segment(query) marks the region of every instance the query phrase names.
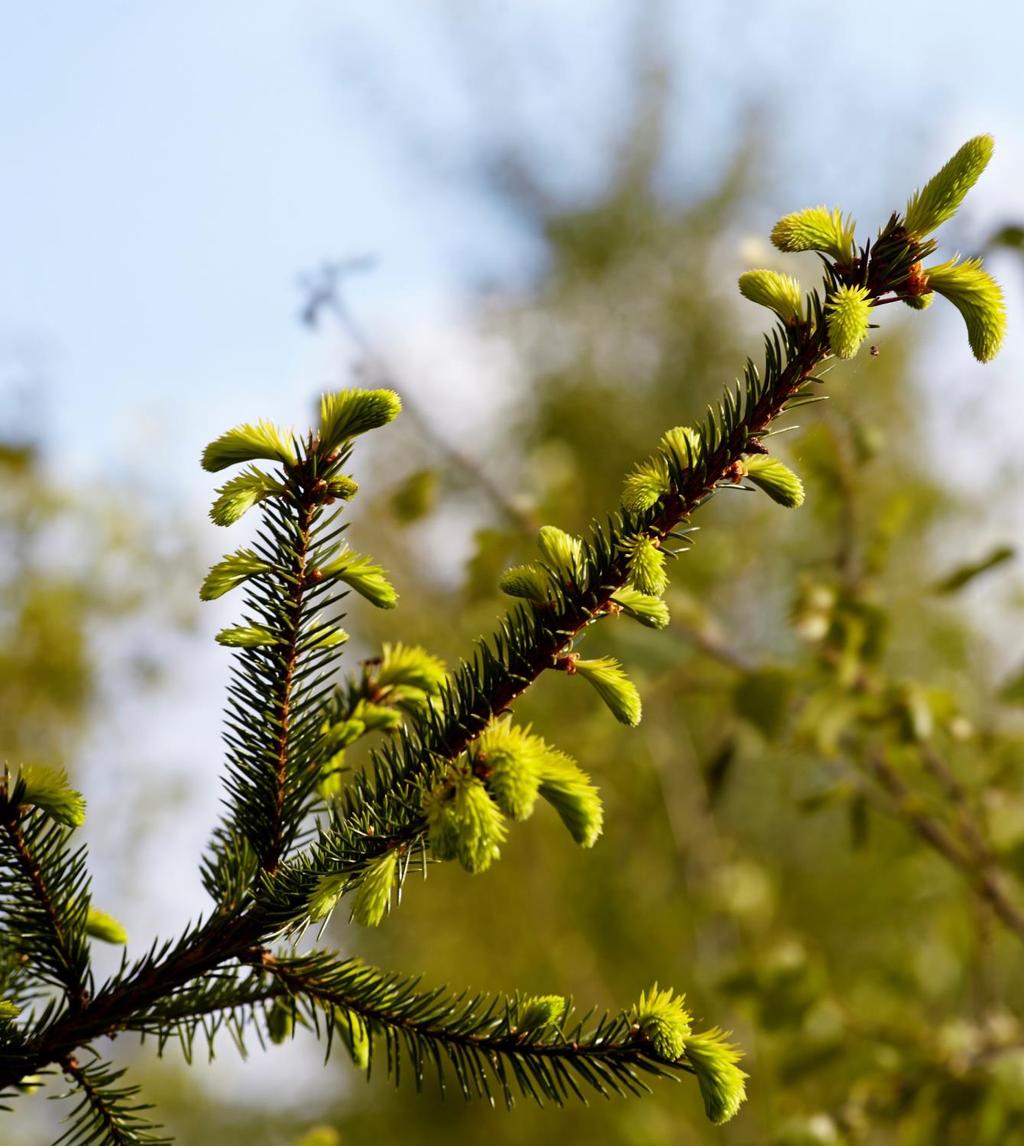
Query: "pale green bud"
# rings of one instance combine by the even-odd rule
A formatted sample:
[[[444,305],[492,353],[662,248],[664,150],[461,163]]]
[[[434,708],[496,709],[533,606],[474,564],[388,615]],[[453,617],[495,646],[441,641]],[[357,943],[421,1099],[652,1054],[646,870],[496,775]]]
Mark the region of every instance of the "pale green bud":
[[[233,626],[222,630],[216,634],[215,640],[223,646],[252,648],[274,646],[282,643],[281,637],[262,626]]]
[[[909,296],[902,299],[905,304],[913,309],[922,311],[927,309],[934,303],[934,293],[930,292],[924,294],[913,296]]]
[[[431,694],[439,692],[447,677],[447,670],[444,661],[418,646],[385,642],[382,648],[381,662],[375,673],[376,688],[410,687]]]
[[[122,924],[110,915],[90,905],[88,909],[86,920],[86,932],[89,936],[111,944],[120,945],[126,944],[128,940],[127,934]]]
[[[345,761],[346,755],[344,750],[340,750],[329,757],[321,767],[317,785],[317,792],[323,800],[329,802],[338,798],[342,795],[345,787]]]
[[[670,989],[660,990],[655,982],[650,991],[642,993],[638,1002],[629,1014],[629,1021],[650,1044],[655,1054],[666,1061],[674,1062],[682,1055],[691,1031],[691,1017],[685,1006],[685,996],[677,996]]]
[[[530,996],[517,1001],[513,1009],[512,1024],[517,1032],[524,1035],[542,1034],[552,1027],[559,1027],[568,1009],[568,1001],[565,997],[557,995]]]
[[[907,232],[919,239],[925,237],[955,215],[969,190],[973,187],[990,160],[994,149],[994,141],[992,135],[980,135],[966,142],[930,181],[908,201],[904,224]]]
[[[486,870],[500,854],[499,845],[504,841],[507,830],[500,810],[489,795],[482,782],[472,776],[461,774],[439,786],[425,796],[423,806],[427,821],[429,845],[438,859],[456,858],[468,872],[475,873]]]
[[[327,874],[320,876],[310,899],[308,910],[309,919],[314,922],[325,919],[331,915],[344,892],[347,880],[346,876],[338,874]]]
[[[771,240],[778,249],[787,252],[819,251],[828,254],[839,263],[849,263],[853,251],[855,224],[850,216],[844,218],[838,209],[829,210],[822,205],[786,215],[775,224],[771,234]]]
[[[593,686],[613,714],[621,723],[631,726],[639,725],[642,713],[642,703],[636,687],[626,674],[618,661],[611,657],[587,660],[567,658],[565,668],[568,673],[581,676]]]
[[[393,847],[372,860],[367,866],[357,886],[353,899],[351,917],[354,921],[364,926],[378,926],[389,911],[398,879],[398,859],[397,852]]]
[[[488,764],[494,759],[493,770],[486,782],[488,789],[499,808],[514,821],[523,821],[531,816],[535,806],[540,784],[540,778],[533,760],[525,764],[516,764],[512,758],[499,755],[495,758],[488,758]]]
[[[670,618],[668,606],[661,598],[649,596],[631,587],[626,587],[616,591],[612,599],[627,615],[647,627],[655,629],[664,629],[669,624]]]
[[[779,504],[790,508],[799,507],[804,502],[804,488],[800,478],[777,458],[767,455],[751,455],[743,459],[747,477]]]
[[[259,558],[252,549],[240,549],[234,553],[227,555],[210,569],[200,589],[199,595],[201,600],[210,601],[218,598],[255,576],[271,571],[272,567]]]
[[[564,581],[579,584],[584,578],[585,572],[582,540],[554,526],[542,526],[539,532],[537,542],[543,558],[548,567]]]
[[[507,595],[531,601],[534,605],[543,606],[550,604],[552,600],[552,589],[550,575],[544,570],[532,565],[520,565],[504,571],[499,580],[499,588]]]
[[[25,764],[20,767],[18,777],[24,788],[19,801],[40,809],[53,819],[70,828],[80,827],[84,821],[86,804],[82,794],[70,787],[66,774],[60,769],[38,764]]]
[[[423,796],[422,809],[427,823],[429,847],[434,857],[439,860],[451,860],[457,858],[459,843],[459,830],[456,820],[454,799],[455,793],[453,785],[447,782],[442,782]]]
[[[868,334],[870,321],[871,306],[868,288],[840,285],[828,300],[825,307],[831,350],[839,358],[848,359],[853,357]]]
[[[321,725],[322,745],[323,751],[334,753],[349,746],[365,734],[367,725],[360,719],[353,718],[347,720],[334,722],[326,721]]]
[[[393,708],[371,703],[362,699],[356,707],[354,715],[355,722],[362,725],[365,731],[380,731],[389,732],[396,731],[402,724],[402,715]]]
[[[320,412],[320,450],[327,454],[337,449],[350,439],[368,431],[388,424],[402,411],[400,397],[392,390],[386,389],[372,390],[349,389],[338,392],[325,394],[321,397]]]
[[[250,467],[245,472],[231,479],[218,489],[218,496],[210,510],[210,516],[214,523],[224,527],[230,525],[238,520],[255,505],[269,497],[286,493],[285,487],[255,467]]]
[[[465,869],[473,874],[486,870],[499,855],[499,846],[505,839],[507,832],[501,812],[486,790],[482,783],[472,778],[464,777],[458,783],[454,802],[458,839],[456,857]]]
[[[653,507],[659,499],[671,490],[671,479],[665,459],[659,456],[637,465],[626,478],[621,501],[623,508],[633,513],[642,513]]]
[[[347,501],[352,499],[358,491],[359,487],[357,482],[347,475],[338,473],[330,477],[327,481],[327,488],[325,492],[325,498],[330,498]]]
[[[803,292],[797,279],[768,269],[758,269],[745,272],[739,276],[739,290],[743,296],[753,302],[774,310],[785,323],[800,323],[803,319]]]
[[[20,1013],[20,1007],[9,1000],[5,999],[0,999],[0,1023],[9,1023],[14,1021]]]
[[[714,1124],[724,1123],[734,1116],[746,1097],[745,1086],[746,1074],[737,1066],[743,1054],[734,1046],[726,1042],[724,1033],[716,1028],[688,1036],[685,1040],[685,1059],[694,1070],[704,1102],[707,1117]]]
[[[368,557],[345,549],[341,554],[320,568],[320,572],[323,578],[334,578],[348,585],[356,592],[378,608],[390,609],[396,606],[398,599],[397,593],[386,577],[385,570]]]
[[[655,597],[660,597],[664,592],[668,582],[665,566],[665,558],[660,546],[649,537],[640,536],[624,543],[623,547],[628,556],[628,572],[630,581],[633,587],[640,592]]]
[[[964,319],[972,352],[979,361],[988,362],[997,354],[1006,332],[1006,309],[1001,287],[982,267],[980,259],[974,258],[960,261],[958,255],[944,263],[925,270],[928,287],[944,296],[956,306]]]
[[[478,770],[482,767],[486,773],[485,782],[498,807],[514,820],[523,821],[532,814],[537,797],[540,780],[539,768],[546,755],[551,751],[542,739],[504,719],[492,723],[472,746],[471,753]]]
[[[261,421],[254,424],[243,424],[228,431],[207,446],[202,454],[202,467],[211,473],[242,462],[260,460],[277,461],[287,465],[293,465],[297,462],[294,446],[284,435],[279,428],[266,421]]]
[[[554,809],[576,843],[584,847],[592,847],[600,835],[603,827],[603,809],[599,793],[588,777],[569,756],[559,752],[552,752],[543,760],[539,793]]]
[[[664,433],[659,444],[660,449],[666,454],[673,459],[678,469],[682,471],[689,470],[702,455],[702,440],[700,434],[689,426],[677,426]]]

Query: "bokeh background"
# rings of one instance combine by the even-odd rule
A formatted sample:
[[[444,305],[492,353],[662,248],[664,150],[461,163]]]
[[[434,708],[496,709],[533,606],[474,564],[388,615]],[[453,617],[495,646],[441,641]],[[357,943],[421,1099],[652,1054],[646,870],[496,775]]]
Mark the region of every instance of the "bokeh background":
[[[340,1141],[679,1143],[1008,1143],[1024,1141],[1024,986],[1021,942],[915,832],[913,814],[977,823],[1011,900],[1024,867],[1023,582],[1011,551],[1024,523],[1021,296],[1024,163],[1023,10],[1013,4],[527,2],[126,4],[109,2],[8,6],[0,14],[0,220],[0,758],[59,760],[87,793],[97,901],[127,923],[134,953],[204,909],[196,862],[218,812],[220,711],[229,662],[212,640],[232,602],[198,607],[194,590],[226,543],[204,516],[213,485],[196,463],[202,445],[231,424],[264,416],[302,426],[320,390],[366,379],[398,387],[408,414],[359,454],[355,539],[392,569],[403,606],[387,619],[355,612],[350,665],[398,635],[456,661],[501,612],[497,573],[530,553],[538,523],[576,529],[615,504],[622,476],[667,427],[696,417],[758,350],[764,316],[735,295],[740,270],[779,263],[765,236],[780,213],[821,202],[854,212],[865,238],[971,134],[994,133],[997,157],[942,240],[945,248],[985,254],[1007,290],[1011,329],[1001,358],[984,369],[971,360],[958,314],[941,303],[924,315],[886,311],[877,350],[835,370],[834,401],[808,410],[785,450],[808,484],[807,508],[791,515],[759,498],[720,496],[702,515],[699,545],[673,566],[672,629],[601,636],[642,682],[647,719],[626,733],[567,681],[543,682],[520,712],[590,769],[606,794],[608,829],[594,853],[580,852],[543,816],[514,831],[501,863],[484,877],[438,867],[376,934],[337,927],[333,941],[391,967],[474,989],[560,991],[613,1008],[656,979],[685,990],[701,1018],[731,1027],[749,1053],[751,1102],[727,1129],[705,1125],[694,1086],[663,1084],[652,1097],[564,1111],[491,1111],[362,1080],[339,1053],[326,1063],[311,1036],[240,1062],[226,1039],[212,1066],[117,1045],[180,1142],[290,1146],[314,1123],[336,1128]],[[908,806],[877,785],[854,750],[870,720],[850,692],[870,679],[890,706],[871,715],[912,793]],[[4,1117],[3,1142],[48,1142],[62,1111],[43,1093]],[[952,789],[924,765],[931,751],[955,773]]]

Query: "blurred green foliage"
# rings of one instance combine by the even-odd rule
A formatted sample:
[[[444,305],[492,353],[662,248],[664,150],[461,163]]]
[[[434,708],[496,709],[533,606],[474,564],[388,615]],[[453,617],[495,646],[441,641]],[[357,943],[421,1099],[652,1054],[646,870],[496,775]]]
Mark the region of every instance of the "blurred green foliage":
[[[186,622],[193,609],[167,593],[176,571],[187,558],[188,537],[158,537],[138,498],[121,489],[62,482],[37,444],[12,438],[0,441],[0,762],[36,761],[65,767],[71,764],[102,698],[101,663],[115,666],[137,684],[149,682],[160,673],[157,663],[130,640],[122,643],[116,656],[103,655],[98,642],[121,623],[128,624],[147,603],[160,598],[164,621]]]
[[[64,761],[84,726],[94,681],[84,642],[84,626],[90,610],[87,589],[77,578],[44,573],[45,554],[39,552],[39,537],[60,510],[59,498],[44,485],[36,452],[31,446],[8,443],[0,446],[0,550],[3,554],[3,571],[0,577],[0,615],[3,627],[0,642],[0,758],[14,761],[26,758]]]

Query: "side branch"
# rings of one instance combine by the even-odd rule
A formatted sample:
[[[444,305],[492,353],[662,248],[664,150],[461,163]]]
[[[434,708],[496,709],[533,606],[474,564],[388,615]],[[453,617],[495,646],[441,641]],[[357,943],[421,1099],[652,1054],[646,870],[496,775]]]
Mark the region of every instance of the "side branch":
[[[24,882],[25,896],[9,886],[0,896],[9,901],[8,919],[22,935],[38,934],[43,948],[39,953],[40,958],[51,967],[56,981],[65,989],[69,1010],[73,1013],[80,1011],[88,1002],[89,988],[86,952],[80,936],[77,943],[69,931],[69,908],[84,916],[85,907],[67,903],[58,905],[48,880],[18,817],[18,809],[12,805],[6,808],[0,825],[8,854]],[[40,839],[48,847],[62,849],[66,842],[67,831],[36,812],[32,818]],[[70,887],[78,885],[76,874],[81,864],[73,858],[66,873]]]
[[[54,1062],[63,1062],[79,1048],[99,1038],[127,1028],[133,1015],[147,1010],[159,1000],[224,963],[238,958],[257,943],[261,935],[261,925],[250,914],[230,919],[217,915],[203,928],[188,936],[160,961],[146,960],[124,981],[109,985],[97,994],[78,1012],[65,1015],[27,1040],[25,1056],[3,1064],[0,1074],[0,1091]]]
[[[564,653],[587,627],[608,612],[612,596],[629,582],[628,559],[620,550],[578,590],[567,593],[563,605],[550,613],[537,613],[537,639],[531,651],[485,693],[477,690],[474,703],[460,711],[448,727],[426,740],[420,761],[410,763],[408,773],[413,774],[429,754],[449,760],[457,757],[496,714],[504,711]],[[775,384],[767,388],[707,457],[702,465],[683,474],[683,478],[648,519],[637,522],[662,543],[707,500],[719,484],[729,479],[731,471],[756,438],[783,412],[787,402],[807,384],[818,365],[829,355],[829,344],[823,329],[809,329],[795,340],[790,357]]]
[[[612,599],[630,580],[628,557],[616,536],[597,531],[590,545],[591,567],[584,584],[568,586],[555,606],[509,613],[491,646],[482,646],[476,662],[463,665],[451,680],[442,716],[429,715],[403,738],[394,754],[378,758],[376,775],[356,780],[335,826],[324,829],[315,848],[284,867],[266,889],[265,904],[282,925],[302,912],[319,872],[357,875],[367,860],[396,847],[407,853],[424,838],[424,820],[419,809],[419,791],[423,781],[461,755],[497,715],[504,713],[546,670],[552,669],[585,629],[614,610]],[[765,377],[748,390],[745,402],[732,395],[721,427],[705,432],[705,449],[690,467],[674,474],[671,489],[651,511],[628,515],[623,527],[664,542],[709,498],[720,483],[732,480],[736,465],[747,452],[758,449],[758,438],[814,378],[814,371],[830,354],[828,335],[820,320],[785,329],[781,337],[769,341]],[[363,824],[363,818],[384,806],[385,814]]]
[[[649,1089],[637,1072],[674,1078],[673,1071],[693,1071],[685,1061],[670,1062],[659,1057],[643,1034],[622,1015],[600,1020],[586,1033],[581,1023],[566,1032],[561,1016],[537,1028],[517,1028],[515,1002],[497,998],[450,998],[442,991],[415,992],[415,982],[377,972],[356,960],[334,963],[325,952],[302,959],[280,961],[267,957],[261,966],[279,983],[278,997],[306,998],[331,1026],[343,1027],[354,1015],[367,1031],[381,1033],[386,1039],[389,1071],[396,1074],[403,1049],[412,1064],[418,1084],[422,1082],[426,1061],[433,1063],[441,1089],[445,1084],[442,1054],[448,1061],[465,1096],[491,1096],[492,1079],[498,1083],[504,1101],[512,1106],[515,1088],[539,1102],[548,1100],[560,1105],[571,1096],[585,1102],[580,1080],[607,1097],[612,1093],[641,1093]]]
[[[454,675],[439,712],[425,714],[373,776],[355,785],[347,807],[312,847],[286,863],[287,827],[305,807],[286,785],[306,782],[315,770],[315,713],[304,719],[302,735],[292,727],[291,697],[312,666],[296,667],[304,649],[322,650],[298,632],[306,601],[306,555],[317,552],[312,526],[318,501],[315,465],[319,447],[312,442],[306,463],[290,456],[286,462],[293,514],[287,523],[278,515],[276,537],[289,545],[294,564],[287,576],[290,598],[283,624],[268,616],[285,647],[283,680],[276,693],[277,837],[260,851],[264,875],[242,915],[222,914],[162,958],[150,960],[104,991],[77,1016],[64,1016],[33,1040],[33,1056],[24,1073],[64,1057],[88,1040],[121,1028],[163,996],[224,963],[242,958],[269,937],[308,918],[311,895],[324,875],[357,876],[369,860],[391,850],[409,850],[425,834],[421,804],[424,781],[451,762],[561,656],[591,623],[612,611],[612,597],[631,580],[622,538],[640,530],[654,541],[666,541],[722,482],[735,480],[744,455],[764,451],[758,439],[815,377],[816,368],[832,353],[822,302],[814,293],[808,300],[806,321],[783,325],[768,341],[764,376],[749,365],[745,390],[728,391],[718,418],[713,413],[690,464],[673,468],[669,490],[648,510],[617,516],[608,531],[596,529],[588,545],[588,571],[579,583],[568,584],[553,606],[512,612],[496,639]],[[893,221],[872,249],[843,267],[829,266],[827,286],[856,282],[873,299],[899,288],[918,249]],[[208,448],[223,461],[236,439],[229,434]],[[630,1064],[650,1067],[642,1052],[618,1047]],[[246,766],[235,785],[235,796],[244,795],[251,770]],[[466,1030],[449,1030],[455,1046],[468,1047]],[[249,683],[255,715],[261,711],[259,692]],[[339,409],[327,405],[324,426],[330,427]],[[288,455],[288,448],[275,440],[272,453]],[[547,1052],[554,1062],[570,1053],[564,1050]],[[303,776],[290,775],[296,762]],[[607,1044],[606,1030],[595,1046]],[[391,1013],[383,1005],[380,1023]]]
[[[81,1098],[72,1115],[75,1124],[56,1142],[55,1146],[84,1146],[101,1141],[112,1146],[170,1146],[170,1140],[154,1132],[155,1126],[141,1115],[150,1105],[137,1102],[138,1087],[116,1085],[124,1074],[124,1070],[114,1070],[98,1061],[86,1069],[74,1056],[69,1056],[61,1064],[64,1071],[75,1082]]]
[[[398,846],[407,849],[424,836],[418,800],[400,801],[401,815],[380,834],[342,843],[327,834],[313,851],[278,869],[256,894],[256,902],[240,917],[219,916],[162,961],[145,965],[134,975],[98,995],[80,1016],[66,1016],[31,1042],[32,1055],[17,1078],[63,1058],[88,1041],[122,1028],[161,997],[221,964],[239,958],[283,925],[291,925],[306,908],[310,891],[323,869],[357,873],[369,857]],[[459,688],[458,676],[453,691],[457,706],[447,719],[427,726],[420,740],[407,742],[406,770],[395,777],[395,788],[404,793],[415,792],[417,778],[440,760],[454,760],[497,714],[508,708],[555,660],[585,628],[605,613],[611,598],[629,579],[623,554],[611,550],[608,559],[578,591],[568,594],[557,610],[537,619],[531,648],[515,651],[514,663],[493,664],[489,688]],[[710,450],[698,470],[680,475],[682,480],[642,524],[660,538],[667,538],[728,476],[730,468],[810,380],[817,365],[829,355],[829,345],[822,323],[789,332],[786,362]],[[287,730],[281,727],[277,744],[288,750]],[[466,666],[460,672],[464,685],[472,678]],[[281,854],[268,856],[276,866]]]

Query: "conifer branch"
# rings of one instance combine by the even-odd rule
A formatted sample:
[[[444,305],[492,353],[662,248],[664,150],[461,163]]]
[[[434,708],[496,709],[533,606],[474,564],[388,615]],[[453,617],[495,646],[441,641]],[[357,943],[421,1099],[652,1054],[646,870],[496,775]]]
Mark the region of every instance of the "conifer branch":
[[[409,857],[422,848],[425,826],[418,795],[545,671],[554,669],[595,621],[616,613],[614,594],[631,583],[629,538],[641,536],[663,546],[721,486],[742,479],[744,456],[766,452],[760,440],[779,416],[810,396],[820,379],[815,372],[833,352],[825,304],[814,291],[807,298],[807,321],[782,323],[766,339],[763,371],[748,360],[743,380],[697,430],[678,436],[679,446],[660,455],[666,485],[647,508],[623,509],[595,527],[579,551],[578,567],[562,571],[544,604],[516,606],[489,642],[481,642],[472,661],[461,665],[450,679],[439,704],[377,753],[369,776],[356,778],[332,823],[322,829],[314,848],[285,867],[266,889],[272,912],[284,927],[302,911],[324,872],[356,876],[372,858],[394,848]],[[846,283],[856,283],[870,303],[901,291],[913,266],[932,248],[908,235],[894,215],[873,245],[867,244],[849,264],[825,263],[827,298]]]
[[[193,981],[161,996],[145,1009],[133,1012],[120,1030],[137,1033],[144,1038],[155,1038],[160,1055],[172,1037],[180,1044],[186,1062],[193,1062],[195,1037],[201,1030],[212,1057],[215,1039],[222,1029],[226,1029],[241,1054],[246,1053],[246,1035],[259,1005],[272,1001],[280,992],[279,988],[253,967],[251,954],[245,961],[223,962],[199,980]]]
[[[120,1074],[99,1063],[81,1069],[75,1053],[100,1037],[129,1029],[164,1042],[176,1034],[188,1053],[200,1028],[211,1040],[225,1024],[239,1042],[260,1006],[273,1041],[289,1035],[297,1015],[345,1039],[358,1062],[383,1038],[391,1073],[410,1061],[418,1084],[432,1061],[443,1087],[446,1061],[465,1095],[519,1092],[556,1103],[583,1095],[583,1083],[602,1093],[644,1090],[643,1074],[693,1073],[713,1122],[733,1117],[745,1094],[738,1052],[717,1029],[694,1033],[681,998],[655,985],[628,1014],[571,1022],[569,1004],[557,997],[495,999],[417,990],[417,983],[324,952],[276,957],[267,945],[327,916],[349,890],[356,921],[377,925],[396,900],[409,869],[452,857],[474,872],[490,866],[511,820],[525,819],[540,798],[552,804],[577,842],[589,847],[601,832],[602,812],[596,789],[571,758],[504,718],[518,697],[547,670],[562,670],[591,684],[620,722],[637,724],[641,698],[618,662],[604,656],[581,660],[575,646],[597,620],[625,613],[657,629],[666,625],[664,558],[674,544],[690,544],[688,520],[720,487],[750,481],[783,506],[799,506],[804,486],[761,441],[784,412],[815,401],[820,367],[829,356],[851,357],[867,336],[873,307],[901,299],[915,307],[933,292],[944,293],[964,314],[972,349],[986,361],[997,351],[1006,322],[999,287],[974,263],[921,267],[935,245],[926,235],[955,209],[992,150],[981,144],[963,149],[914,202],[914,227],[894,215],[873,244],[855,247],[852,221],[821,208],[787,217],[772,236],[783,250],[817,250],[825,257],[824,290],[801,299],[795,281],[760,271],[745,279],[747,296],[771,308],[782,320],[766,340],[763,370],[748,360],[743,378],[699,428],[676,427],[628,479],[621,507],[583,540],[544,526],[539,537],[541,561],[502,579],[505,590],[526,600],[506,615],[497,633],[442,683],[439,664],[420,650],[394,645],[359,685],[337,693],[329,677],[345,634],[328,614],[353,590],[378,607],[392,608],[397,597],[378,565],[341,547],[334,503],[354,496],[356,483],[342,471],[355,436],[389,422],[401,409],[397,395],[383,389],[323,395],[319,429],[299,439],[264,421],[233,428],[206,447],[202,464],[215,472],[237,464],[271,462],[272,475],[253,465],[221,487],[211,517],[227,526],[258,505],[263,524],[254,546],[226,556],[203,582],[204,599],[242,587],[247,613],[217,639],[236,652],[226,721],[228,812],[203,871],[217,910],[175,942],[159,943],[92,994],[85,935],[89,903],[83,851],[68,852],[68,831],[81,820],[81,799],[53,780],[38,784],[33,810],[24,815],[5,783],[0,794],[0,863],[13,877],[0,886],[0,909],[39,980],[65,988],[68,1007],[50,1001],[15,1028],[20,1006],[10,999],[0,1014],[0,1093],[54,1062],[66,1069],[83,1095],[66,1146],[100,1140],[126,1145],[159,1142],[140,1116],[134,1088],[117,1087]],[[977,888],[1022,936],[1024,924],[995,881],[947,832],[919,816],[918,831],[977,880]],[[395,733],[340,793],[326,780],[347,745],[372,728]],[[894,797],[905,803],[901,782],[881,758],[875,772]],[[310,814],[319,807],[329,813],[314,830]],[[107,920],[104,933],[118,939],[122,929]]]
[[[0,1059],[0,1093],[15,1084],[23,1077],[37,1072],[51,1063],[62,1062],[77,1050],[101,1037],[125,1029],[134,1014],[144,1015],[162,999],[172,997],[188,985],[197,983],[220,966],[234,962],[257,943],[261,935],[261,926],[251,912],[228,917],[223,914],[214,915],[207,923],[188,932],[176,943],[155,944],[150,953],[133,966],[125,968],[91,997],[80,1012],[56,1016],[44,1014],[25,1040],[21,1053],[12,1054],[8,1060]]]
[[[118,1146],[170,1146],[170,1140],[157,1132],[157,1127],[141,1116],[151,1106],[137,1102],[138,1086],[116,1086],[126,1072],[112,1069],[97,1058],[90,1066],[84,1068],[76,1057],[70,1056],[62,1064],[65,1073],[74,1080],[80,1100],[72,1113],[73,1125],[56,1142],[53,1146],[85,1146],[97,1142]]]
[[[212,570],[205,585],[221,592],[244,582],[249,613],[244,625],[223,631],[218,640],[237,649],[225,734],[229,752],[229,820],[216,832],[212,857],[205,862],[205,884],[225,910],[242,902],[257,868],[272,875],[291,846],[314,799],[322,746],[318,712],[330,692],[329,673],[334,649],[347,638],[342,629],[318,618],[338,604],[352,575],[346,568],[331,569],[341,532],[331,503],[351,496],[356,486],[339,472],[350,452],[343,436],[336,441],[310,436],[301,443],[293,439],[275,495],[262,503],[263,528],[253,550],[231,555]],[[360,574],[376,588],[376,567],[361,567]],[[264,488],[264,476],[257,470],[253,478]]]
[[[0,802],[0,865],[11,870],[11,876],[0,889],[0,915],[4,918],[13,947],[32,959],[35,972],[64,989],[70,1011],[78,1011],[86,1004],[91,986],[84,929],[88,903],[84,848],[69,854],[67,848],[69,830],[39,810],[21,814],[13,800]]]
[[[679,1062],[661,1057],[638,1024],[631,1024],[626,1014],[572,1020],[569,1000],[545,997],[558,1003],[535,1028],[523,1023],[530,1000],[466,995],[449,996],[443,989],[417,992],[418,980],[380,972],[354,959],[340,961],[325,951],[301,959],[264,959],[263,969],[276,980],[286,995],[306,1000],[309,1022],[333,1028],[349,1022],[353,1014],[369,1029],[371,1049],[376,1035],[384,1039],[387,1071],[398,1081],[403,1057],[411,1064],[417,1089],[422,1087],[426,1065],[434,1067],[441,1090],[446,1089],[445,1064],[454,1074],[463,1097],[492,1099],[495,1084],[505,1104],[513,1106],[516,1091],[537,1101],[561,1105],[570,1098],[586,1101],[580,1082],[602,1094],[641,1093],[649,1089],[639,1072],[670,1078],[674,1070],[693,1071],[680,1052]],[[372,1069],[372,1050],[366,1066]]]

